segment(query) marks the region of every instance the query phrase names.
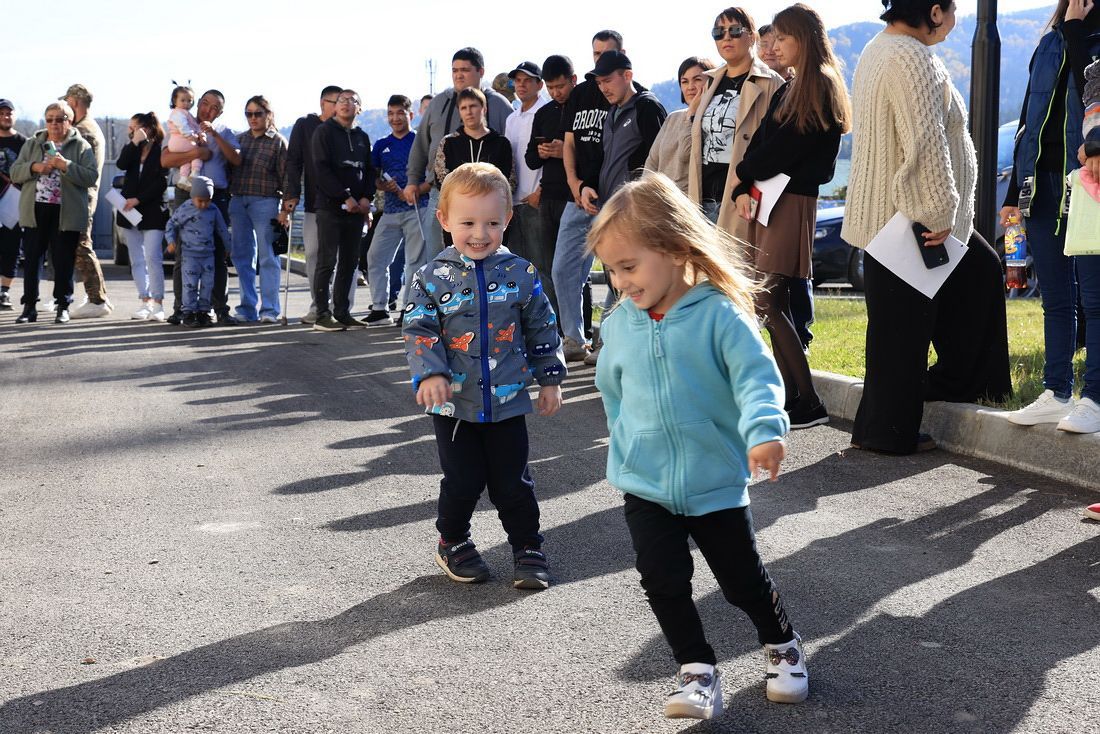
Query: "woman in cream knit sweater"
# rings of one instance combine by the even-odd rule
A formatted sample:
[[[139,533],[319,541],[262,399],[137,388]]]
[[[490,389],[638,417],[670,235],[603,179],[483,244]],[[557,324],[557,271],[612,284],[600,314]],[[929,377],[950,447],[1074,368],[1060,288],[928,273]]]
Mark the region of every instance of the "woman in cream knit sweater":
[[[969,402],[982,398],[1001,400],[1011,394],[1002,274],[998,255],[973,229],[976,158],[968,131],[964,103],[942,63],[930,48],[943,41],[955,25],[955,4],[920,0],[883,0],[887,28],[864,47],[853,82],[854,134],[852,164],[842,237],[853,246],[864,248],[897,211],[928,228],[925,245],[936,245],[952,235],[970,246],[966,254],[933,300],[925,297],[867,254],[864,259],[868,316],[865,387],[852,434],[854,447],[900,454],[935,448],[934,440],[919,432],[924,400]],[[935,346],[938,362],[929,369],[926,361],[930,342]],[[905,240],[897,247],[916,247],[918,242]]]

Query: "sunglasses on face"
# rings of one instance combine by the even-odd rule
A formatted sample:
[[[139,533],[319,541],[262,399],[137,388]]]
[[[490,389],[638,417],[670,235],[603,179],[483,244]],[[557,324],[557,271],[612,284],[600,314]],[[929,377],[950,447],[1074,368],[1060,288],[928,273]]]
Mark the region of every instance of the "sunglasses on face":
[[[46,123],[51,124],[60,124],[66,122],[70,118],[66,117],[54,117],[45,119]]]
[[[249,118],[261,118],[267,115],[266,111],[262,110],[258,110],[254,111],[246,111],[245,116]]]
[[[729,39],[738,39],[745,33],[746,29],[742,26],[730,26],[726,27],[716,27],[712,28],[711,35],[715,41],[719,41],[728,35]]]
[[[360,100],[356,98],[352,97],[342,97],[335,102],[338,104],[349,103],[356,106],[360,106]]]

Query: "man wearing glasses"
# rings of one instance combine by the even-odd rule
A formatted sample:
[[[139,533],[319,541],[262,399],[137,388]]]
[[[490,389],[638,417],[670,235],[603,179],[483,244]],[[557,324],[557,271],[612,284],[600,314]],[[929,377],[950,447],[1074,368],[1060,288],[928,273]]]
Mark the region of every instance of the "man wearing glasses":
[[[322,89],[320,97],[320,114],[310,113],[298,119],[293,126],[289,141],[286,170],[287,178],[284,187],[284,196],[281,219],[286,224],[304,194],[304,216],[302,230],[305,249],[306,271],[310,289],[311,301],[309,311],[300,321],[306,324],[313,324],[317,317],[316,306],[312,299],[314,274],[318,250],[314,162],[311,147],[312,135],[321,124],[333,116],[342,87],[330,85]],[[354,303],[354,287],[349,297]]]
[[[353,285],[365,219],[369,216],[371,199],[374,193],[376,173],[372,165],[370,139],[354,122],[361,109],[361,97],[352,89],[343,89],[338,96],[334,115],[315,129],[311,143],[314,164],[317,224],[319,245],[312,289],[317,315],[313,330],[326,331],[365,328],[367,324],[351,316],[349,293]],[[335,269],[335,279],[330,296],[330,283]]]
[[[434,162],[440,141],[462,125],[456,103],[457,93],[471,86],[483,90],[487,103],[486,115],[488,128],[500,134],[504,135],[506,120],[514,111],[508,100],[483,82],[485,70],[483,56],[476,48],[466,47],[455,52],[452,61],[452,75],[453,87],[435,96],[431,101],[420,123],[409,158],[404,198],[406,202],[412,202],[421,194],[426,185],[430,185],[429,203],[425,216],[427,224],[426,258],[430,261],[443,249],[442,229],[436,217],[439,191],[439,184],[428,164]]]

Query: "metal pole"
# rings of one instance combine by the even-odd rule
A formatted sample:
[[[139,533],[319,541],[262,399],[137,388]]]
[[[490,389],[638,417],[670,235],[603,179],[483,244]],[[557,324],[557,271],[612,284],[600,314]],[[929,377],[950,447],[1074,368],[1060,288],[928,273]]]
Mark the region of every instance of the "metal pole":
[[[975,229],[989,242],[994,242],[996,215],[1000,202],[996,201],[997,147],[999,120],[1000,38],[996,23],[997,13],[997,0],[979,0],[972,50],[972,66],[970,110],[971,135],[976,148],[978,168],[976,199]]]

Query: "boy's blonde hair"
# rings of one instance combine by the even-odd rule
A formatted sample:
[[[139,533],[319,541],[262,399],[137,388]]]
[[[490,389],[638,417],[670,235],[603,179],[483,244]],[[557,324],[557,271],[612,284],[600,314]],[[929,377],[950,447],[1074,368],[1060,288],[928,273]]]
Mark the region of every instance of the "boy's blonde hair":
[[[512,210],[512,191],[508,180],[500,170],[492,164],[478,162],[463,164],[447,175],[443,182],[438,203],[438,210],[446,217],[451,199],[456,196],[482,196],[496,191],[500,193],[504,201],[506,213],[510,215]]]
[[[594,252],[609,232],[615,232],[643,246],[669,255],[682,257],[686,260],[688,277],[693,284],[706,280],[723,293],[748,316],[754,313],[754,295],[759,289],[752,276],[753,271],[746,262],[742,253],[749,245],[738,240],[710,222],[696,205],[664,174],[648,172],[641,178],[623,185],[602,208],[589,230],[587,240],[588,251]]]

